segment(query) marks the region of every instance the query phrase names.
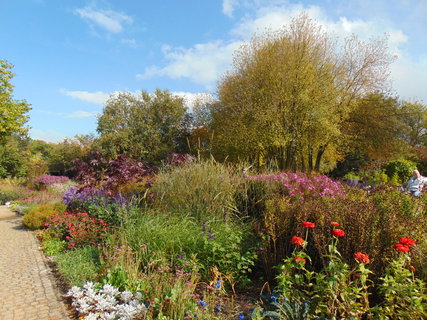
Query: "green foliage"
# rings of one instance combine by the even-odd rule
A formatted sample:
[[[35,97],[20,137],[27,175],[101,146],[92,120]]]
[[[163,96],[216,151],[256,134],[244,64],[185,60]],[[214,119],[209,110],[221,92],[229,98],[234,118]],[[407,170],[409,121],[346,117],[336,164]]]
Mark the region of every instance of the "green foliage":
[[[386,270],[385,276],[381,278],[382,282],[380,285],[380,292],[384,297],[384,301],[379,307],[375,308],[378,319],[420,319],[424,318],[427,312],[427,287],[425,282],[414,277],[414,273],[409,268],[411,262],[409,256],[402,253],[398,259],[391,261]]]
[[[99,248],[88,246],[61,254],[56,257],[55,261],[62,276],[72,285],[81,286],[88,281],[97,281],[99,277],[100,265],[101,267]]]
[[[57,214],[65,212],[66,206],[61,202],[53,202],[51,203],[38,205],[30,209],[27,214],[25,214],[23,221],[24,225],[32,229],[41,229],[45,224],[49,218]]]
[[[13,66],[6,61],[0,59],[0,145],[3,145],[5,138],[14,133],[26,134],[27,128],[22,127],[29,118],[25,114],[30,110],[30,106],[24,101],[18,101],[13,99],[13,86],[10,82],[14,75],[11,71]]]
[[[349,148],[362,152],[371,160],[380,160],[384,161],[395,158],[407,155],[408,151],[408,145],[404,138],[402,133],[406,132],[406,126],[402,119],[401,103],[395,98],[386,95],[380,92],[373,92],[365,95],[358,100],[347,121],[346,133],[349,137]]]
[[[310,310],[310,302],[308,301],[301,302],[294,300],[295,301],[289,301],[288,299],[278,302],[272,302],[273,307],[275,307],[276,311],[268,311],[260,313],[262,319],[266,318],[270,319],[271,318],[281,320],[308,320],[312,317],[309,312]]]
[[[25,199],[31,192],[29,189],[20,184],[13,183],[9,183],[14,180],[8,179],[1,179],[0,182],[0,205],[2,205],[8,202],[15,201],[13,200]]]
[[[197,222],[190,217],[179,215],[152,212],[138,215],[130,219],[121,232],[123,236],[123,243],[140,252],[141,266],[147,266],[155,260],[164,261],[174,266],[179,265],[182,259],[191,259],[204,279],[208,279],[214,268],[226,276],[231,284],[245,285],[248,281],[248,275],[251,271],[256,255],[251,249],[254,245],[250,226],[236,222],[230,221],[226,222],[213,220],[208,220],[203,223]]]
[[[281,30],[254,36],[251,42],[242,46],[235,54],[233,70],[224,76],[219,85],[218,94],[219,102],[211,106],[214,154],[222,159],[229,157],[231,160],[248,159],[260,166],[267,160],[276,159],[281,169],[302,170],[317,170],[331,167],[341,158],[340,149],[344,149],[348,143],[345,130],[348,126],[347,120],[350,112],[354,109],[355,100],[366,93],[385,86],[389,64],[393,60],[386,47],[386,41],[382,39],[366,43],[353,36],[343,41],[344,45],[341,49],[328,33],[306,15],[302,14]]]
[[[48,256],[53,256],[61,253],[64,252],[67,245],[66,241],[61,240],[54,238],[49,240],[42,242],[41,247],[43,252]]]
[[[162,211],[171,212],[181,212],[185,215],[189,214],[199,221],[203,221],[211,217],[222,218],[235,210],[234,199],[235,187],[229,169],[224,165],[211,161],[206,162],[188,163],[164,171],[158,174],[151,190],[156,196],[154,203],[154,207]]]
[[[102,150],[114,159],[118,154],[123,154],[135,158],[143,159],[151,164],[165,158],[165,156],[168,152],[179,151],[179,146],[184,144],[187,114],[182,98],[177,97],[165,90],[158,89],[152,95],[147,92],[142,91],[140,95],[136,95],[126,92],[113,96],[108,100],[102,114],[99,118],[97,131],[101,134],[98,143]]]
[[[388,162],[384,168],[385,169],[385,173],[387,174],[389,178],[392,178],[397,175],[399,183],[403,184],[403,183],[407,182],[412,175],[413,172],[416,168],[416,164],[413,162],[409,160],[405,160],[401,159],[402,160],[396,160]]]
[[[28,168],[26,159],[27,155],[25,148],[25,140],[21,137],[17,135],[13,135],[4,138],[0,145],[0,178],[13,177],[24,177],[26,173]]]
[[[321,315],[333,319],[347,319],[350,317],[358,317],[369,314],[368,288],[367,281],[368,277],[371,272],[361,263],[357,264],[352,270],[343,260],[340,253],[337,249],[338,238],[332,237],[328,242],[328,248],[327,253],[323,256],[326,261],[325,267],[317,272],[309,271],[306,267],[306,262],[310,261],[310,257],[304,252],[304,248],[300,251],[295,250],[290,258],[285,259],[283,264],[280,268],[280,272],[277,277],[278,285],[278,290],[283,293],[283,297],[288,301],[293,300],[298,302],[311,301],[311,314]],[[353,276],[357,274],[357,279]]]

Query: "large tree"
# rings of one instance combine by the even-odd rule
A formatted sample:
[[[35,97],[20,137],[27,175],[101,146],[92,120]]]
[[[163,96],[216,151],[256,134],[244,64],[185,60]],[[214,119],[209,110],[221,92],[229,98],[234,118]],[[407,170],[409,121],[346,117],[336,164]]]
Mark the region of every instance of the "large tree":
[[[340,156],[339,150],[347,142],[342,129],[357,99],[374,90],[382,90],[387,86],[388,68],[393,59],[388,52],[386,39],[373,40],[367,43],[359,40],[355,35],[340,42],[332,37],[306,15],[304,14],[292,20],[289,26],[277,32],[269,32],[253,37],[252,41],[240,49],[235,56],[233,70],[226,74],[219,84],[218,97],[220,102],[212,108],[215,152],[233,158],[257,159],[259,163],[264,158],[277,159],[279,167],[297,170],[320,170],[325,158],[334,161]]]
[[[348,146],[351,154],[358,153],[363,154],[368,160],[378,160],[383,161],[406,156],[408,153],[408,144],[404,137],[410,128],[402,120],[409,116],[408,111],[402,108],[402,103],[396,98],[388,96],[378,92],[368,94],[358,100],[350,115],[346,125],[345,132],[349,139]]]
[[[99,143],[103,151],[113,157],[122,154],[135,158],[143,159],[152,162],[162,159],[168,152],[177,151],[183,148],[184,143],[183,140],[186,134],[188,116],[182,98],[176,96],[165,90],[157,89],[153,95],[143,90],[140,95],[138,95],[126,92],[114,95],[108,100],[101,116],[99,117],[97,130],[100,134]]]
[[[14,133],[25,134],[28,132],[24,125],[28,119],[27,113],[30,109],[29,105],[25,101],[13,100],[13,86],[10,82],[14,75],[11,71],[13,66],[6,61],[0,59],[0,143],[2,144],[6,143],[6,137],[7,137]]]

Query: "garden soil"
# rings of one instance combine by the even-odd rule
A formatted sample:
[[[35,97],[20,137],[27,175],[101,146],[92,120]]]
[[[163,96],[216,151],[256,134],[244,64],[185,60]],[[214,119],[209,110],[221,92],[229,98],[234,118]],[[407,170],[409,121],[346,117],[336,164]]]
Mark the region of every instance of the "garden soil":
[[[65,307],[51,271],[47,264],[47,260],[39,249],[38,242],[33,232],[25,228],[22,223],[22,216],[17,215],[5,206],[0,206],[0,320],[62,320],[69,319]]]

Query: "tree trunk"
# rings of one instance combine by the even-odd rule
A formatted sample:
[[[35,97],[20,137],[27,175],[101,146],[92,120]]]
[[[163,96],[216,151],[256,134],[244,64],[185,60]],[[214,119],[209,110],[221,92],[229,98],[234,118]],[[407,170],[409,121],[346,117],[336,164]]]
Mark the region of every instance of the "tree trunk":
[[[321,159],[326,149],[326,146],[323,146],[319,147],[316,157],[315,170],[318,172],[320,172],[320,167]]]

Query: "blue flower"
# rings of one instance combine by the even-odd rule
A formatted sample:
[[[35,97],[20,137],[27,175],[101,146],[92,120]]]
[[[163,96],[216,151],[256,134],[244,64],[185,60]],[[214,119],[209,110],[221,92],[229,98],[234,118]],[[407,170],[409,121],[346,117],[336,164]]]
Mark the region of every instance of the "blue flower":
[[[272,297],[270,297],[273,302],[276,303],[277,303],[277,299],[278,300],[276,296],[272,295],[270,296]]]
[[[245,315],[242,313],[240,313],[238,317],[238,320],[244,320],[245,319]]]
[[[221,280],[219,280],[221,279],[217,280],[215,287],[216,289],[220,289],[221,287]]]
[[[202,300],[198,300],[200,301],[197,301],[197,304],[201,307],[206,307],[208,304],[209,303]]]
[[[221,311],[221,306],[218,304],[217,304],[214,309],[214,312],[217,313]]]

